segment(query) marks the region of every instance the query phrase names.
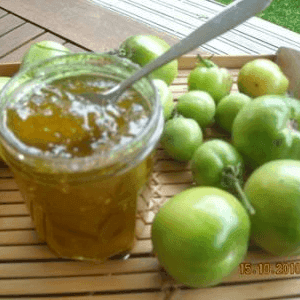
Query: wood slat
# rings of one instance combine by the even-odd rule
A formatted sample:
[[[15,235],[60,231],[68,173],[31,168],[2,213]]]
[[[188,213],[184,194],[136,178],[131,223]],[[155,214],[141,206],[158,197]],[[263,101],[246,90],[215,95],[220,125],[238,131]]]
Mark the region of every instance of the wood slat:
[[[0,179],[0,189],[1,191],[8,190],[18,190],[18,187],[15,181],[13,180],[15,179]]]
[[[35,230],[14,230],[12,231],[0,231],[0,246],[12,246],[18,245],[22,246],[27,245],[39,245],[44,243],[40,240]],[[131,251],[132,254],[136,254],[149,253],[152,249],[151,241],[147,240],[137,240],[132,250]]]
[[[11,204],[7,205],[5,204],[1,204],[0,207],[0,217],[11,216],[27,216],[29,215],[29,211],[26,205],[27,204]]]
[[[0,204],[7,204],[18,203],[23,202],[23,199],[19,191],[6,191],[0,190]],[[4,207],[3,205],[2,208]],[[1,216],[1,212],[0,214]]]
[[[63,43],[67,42],[65,40],[51,33],[47,32],[37,37],[27,41],[24,45],[18,48],[10,53],[6,55],[1,59],[0,58],[0,63],[20,62],[21,61],[24,54],[30,47],[34,43],[42,41],[47,40],[55,41],[63,44]]]
[[[140,292],[138,293],[132,293],[124,294],[126,293],[107,295],[94,295],[93,293],[89,293],[89,296],[85,296],[75,297],[77,296],[71,297],[66,296],[62,297],[51,297],[51,299],[56,300],[72,300],[76,299],[85,300],[166,300],[165,297],[165,293],[163,292]],[[30,299],[39,300],[45,300],[45,298],[34,297]],[[28,298],[20,298],[18,297],[19,300],[28,300]]]
[[[30,216],[27,216],[23,217],[4,217],[0,218],[0,231],[18,230],[22,230],[26,229],[26,230],[30,229],[34,229],[35,227]],[[1,210],[1,205],[0,208]],[[1,245],[1,240],[0,243]]]
[[[189,163],[181,162],[176,162],[172,160],[168,160],[170,161],[157,161],[154,166],[154,170],[155,172],[164,171],[185,171],[190,170],[190,165]]]
[[[177,42],[178,38],[147,26],[98,6],[89,1],[75,0],[50,0],[40,0],[37,6],[36,0],[13,0],[1,0],[0,7],[8,10],[19,16],[44,28],[49,31],[54,33],[76,44],[91,50],[99,52],[114,49],[129,36],[136,34],[152,34],[160,36],[172,44]]]
[[[0,8],[0,18],[1,18],[8,14],[6,11]]]
[[[8,14],[1,18],[0,19],[0,36],[1,36],[7,33],[17,27],[25,23],[25,21],[18,17],[11,14]]]
[[[299,295],[300,291],[300,278],[290,279],[269,281],[249,284],[245,284],[232,286],[224,286],[212,288],[199,289],[193,290],[178,290],[177,295],[178,299],[187,300],[198,300],[217,299],[228,300],[237,299],[241,300],[252,299],[269,299],[273,297],[276,299],[286,299],[281,297],[289,296],[290,297]]]
[[[0,246],[9,245],[37,245],[43,243],[38,237],[38,236],[35,230],[21,230],[19,231],[0,231]]]
[[[132,258],[122,261],[108,261],[100,264],[92,262],[79,262],[71,261],[49,262],[29,262],[0,264],[0,279],[21,278],[36,278],[38,273],[39,278],[54,277],[78,276],[91,275],[98,275],[117,274],[149,272],[158,272],[159,266],[157,259],[153,257],[146,257],[144,258]]]
[[[73,293],[96,292],[123,291],[128,291],[144,289],[160,289],[162,283],[159,274],[154,272],[155,273],[148,273],[132,274],[108,276],[92,276],[76,277],[54,278],[22,279],[18,279],[0,280],[0,295],[47,295],[63,293]]]
[[[68,42],[63,45],[65,46],[71,50],[72,51],[76,53],[81,52],[90,51],[90,50],[83,47],[78,46],[73,44],[73,43]]]
[[[0,51],[0,58],[25,43],[29,40],[36,37],[44,32],[44,30],[36,26],[29,23],[25,23],[25,24],[6,34],[0,38],[0,42],[1,46]]]
[[[142,23],[182,38],[189,34],[193,30],[197,28],[209,18],[213,17],[224,8],[225,5],[215,4],[213,9],[210,1],[202,1],[160,0],[146,0],[142,2],[137,0],[117,0],[113,2],[106,0],[91,0],[94,2],[110,10],[134,19]],[[202,45],[199,49],[212,53],[221,54],[229,54],[233,55],[240,54],[246,54],[275,53],[278,47],[282,46],[300,48],[300,35],[294,34],[290,34],[289,30],[266,21],[262,24],[259,18],[254,17],[241,25]],[[269,23],[272,25],[268,31]],[[291,39],[285,39],[288,35]]]
[[[5,167],[1,168],[0,166],[0,181],[3,178],[11,178],[13,177],[13,173],[11,171],[8,167]]]
[[[28,245],[8,246],[0,246],[0,251],[1,255],[0,257],[0,261],[13,261],[34,260],[32,261],[41,260],[58,260],[58,257],[52,253],[46,245],[34,245],[26,244]],[[149,255],[152,249],[151,241],[147,240],[138,241],[134,247],[131,251],[131,255],[140,255],[145,254]]]

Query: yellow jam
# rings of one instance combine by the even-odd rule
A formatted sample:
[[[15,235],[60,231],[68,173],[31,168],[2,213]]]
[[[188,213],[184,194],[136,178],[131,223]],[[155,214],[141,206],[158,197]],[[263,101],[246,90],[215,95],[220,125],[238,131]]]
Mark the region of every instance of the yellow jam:
[[[114,255],[130,250],[134,241],[137,199],[142,188],[149,176],[152,166],[152,159],[151,155],[137,165],[125,172],[115,175],[105,176],[107,171],[114,167],[109,166],[98,169],[57,172],[45,163],[34,167],[27,166],[26,159],[15,158],[6,152],[6,156],[13,171],[21,192],[29,208],[39,236],[58,256],[80,259],[104,260]],[[140,134],[149,120],[150,110],[145,100],[136,92],[129,90],[114,104],[104,103],[95,104],[89,100],[87,95],[100,93],[105,88],[112,86],[113,82],[86,75],[75,77],[69,77],[38,86],[16,103],[8,105],[6,109],[6,129],[11,132],[14,139],[30,153],[50,157],[54,161],[62,158],[71,160],[109,154],[125,146]]]

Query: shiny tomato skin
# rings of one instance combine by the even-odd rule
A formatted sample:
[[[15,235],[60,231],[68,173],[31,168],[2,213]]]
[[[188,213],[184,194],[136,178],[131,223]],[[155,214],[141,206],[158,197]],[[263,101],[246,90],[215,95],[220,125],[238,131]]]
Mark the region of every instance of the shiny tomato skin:
[[[221,99],[230,93],[233,84],[233,80],[230,74],[227,69],[213,66],[211,67],[203,67],[201,64],[191,71],[188,77],[188,87],[189,91],[195,90],[199,90],[208,92],[213,98],[217,105]]]
[[[239,91],[243,93],[248,95],[253,98],[265,95],[284,95],[287,91],[289,84],[289,80],[277,64],[272,61],[268,59],[256,59],[249,62],[244,65],[239,72],[238,77],[238,87]]]
[[[164,40],[154,35],[135,35],[128,38],[120,45],[120,49],[123,51],[125,56],[142,67],[154,60],[165,52],[170,48],[169,44]],[[174,60],[152,72],[151,74],[152,78],[164,80],[169,86],[178,75],[178,60]]]
[[[170,199],[161,207],[154,220],[151,233],[151,237],[154,250],[161,264],[171,276],[181,283],[195,288],[213,286],[219,283],[234,270],[238,267],[247,254],[250,231],[250,220],[246,211],[238,199],[229,193],[220,189],[208,187],[194,187],[181,192]]]
[[[266,251],[277,256],[300,255],[300,161],[294,160],[274,160],[263,165],[254,171],[247,180],[244,187],[244,191],[255,210],[255,214],[251,218],[251,239]]]

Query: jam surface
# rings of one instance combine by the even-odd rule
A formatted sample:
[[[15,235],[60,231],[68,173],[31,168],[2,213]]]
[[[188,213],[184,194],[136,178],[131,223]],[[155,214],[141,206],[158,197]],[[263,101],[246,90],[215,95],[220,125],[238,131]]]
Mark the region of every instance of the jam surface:
[[[115,104],[105,103],[99,99],[99,105],[89,101],[89,97],[94,97],[106,88],[112,86],[113,82],[102,81],[87,75],[78,77],[71,77],[55,81],[47,85],[39,86],[32,91],[32,93],[13,104],[7,110],[7,126],[17,139],[27,146],[36,148],[48,155],[59,157],[79,157],[91,155],[96,152],[107,152],[123,146],[139,134],[149,120],[149,108],[145,106],[145,100],[132,90],[127,90]]]

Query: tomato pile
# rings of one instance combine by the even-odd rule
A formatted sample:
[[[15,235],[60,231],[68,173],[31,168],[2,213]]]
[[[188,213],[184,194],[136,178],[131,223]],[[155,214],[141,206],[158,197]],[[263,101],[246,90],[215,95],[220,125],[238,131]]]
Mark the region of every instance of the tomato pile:
[[[227,68],[221,68],[209,59],[200,59],[188,76],[187,81],[188,91],[175,101],[162,99],[162,107],[166,110],[164,131],[160,143],[168,155],[175,160],[190,163],[193,179],[191,187],[169,199],[159,210],[153,222],[151,238],[154,252],[160,263],[169,274],[180,283],[194,288],[213,286],[223,281],[243,260],[247,254],[250,239],[270,254],[281,256],[295,255],[300,253],[300,135],[298,125],[300,121],[300,101],[287,96],[289,80],[273,61],[266,59],[256,59],[244,65],[238,75],[238,92],[231,92],[233,80]],[[214,138],[207,136],[208,128],[219,129],[226,138]],[[166,89],[172,80],[167,80]],[[144,43],[143,51],[148,52]]]

